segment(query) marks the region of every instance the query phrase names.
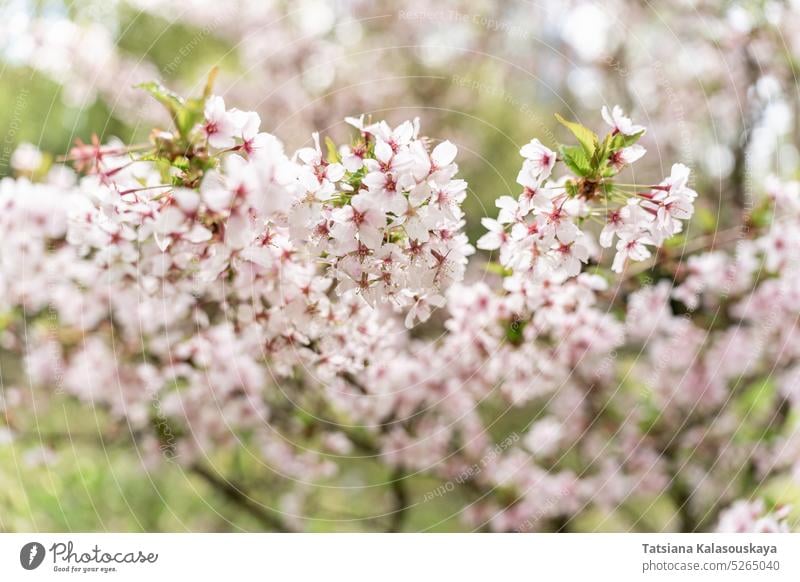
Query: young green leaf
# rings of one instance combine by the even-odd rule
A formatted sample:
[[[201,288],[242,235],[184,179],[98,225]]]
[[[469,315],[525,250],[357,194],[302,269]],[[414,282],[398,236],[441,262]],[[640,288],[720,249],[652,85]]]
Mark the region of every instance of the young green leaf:
[[[496,262],[488,262],[485,266],[485,270],[490,273],[496,274],[505,277],[509,276],[513,274],[512,270]]]
[[[203,101],[206,101],[212,94],[213,90],[213,86],[215,82],[218,75],[219,69],[216,65],[210,71],[208,76],[206,82],[203,93]]]
[[[562,158],[565,164],[575,174],[582,177],[587,177],[593,172],[588,158],[583,148],[579,146],[561,146],[560,150]]]
[[[135,87],[143,89],[149,93],[167,109],[180,136],[186,138],[192,129],[203,117],[203,109],[205,104],[206,98],[204,97],[185,100],[156,81],[152,81],[139,84]]]
[[[617,151],[623,148],[628,147],[636,143],[644,135],[645,131],[643,130],[633,135],[626,135],[618,132],[611,140],[610,145],[610,151]]]
[[[590,161],[591,168],[594,175],[602,174],[603,167],[607,162],[607,157],[610,145],[611,136],[607,135],[603,142],[602,146],[598,145],[595,149]]]
[[[589,129],[579,123],[568,121],[558,114],[556,112],[555,116],[558,121],[573,133],[589,158],[593,155],[599,144],[599,139],[597,135]]]
[[[156,81],[148,81],[135,86],[135,87],[145,90],[158,101],[164,105],[170,113],[173,119],[184,106],[184,100],[179,96]]]
[[[513,319],[506,322],[505,334],[505,338],[511,345],[518,346],[524,342],[524,330],[527,322],[524,320]]]
[[[327,152],[326,159],[329,163],[337,163],[341,161],[340,155],[336,146],[332,139],[328,136],[326,136],[324,141],[325,143]]]

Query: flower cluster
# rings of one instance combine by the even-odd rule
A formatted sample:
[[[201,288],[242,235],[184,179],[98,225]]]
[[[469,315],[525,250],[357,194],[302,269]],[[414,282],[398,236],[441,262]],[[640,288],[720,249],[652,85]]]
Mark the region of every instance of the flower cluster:
[[[560,120],[579,140],[578,146],[563,146],[558,154],[535,139],[519,150],[524,162],[516,181],[525,189],[516,199],[505,195],[496,201],[500,213],[496,219],[484,218],[483,223],[489,232],[478,241],[478,249],[499,250],[499,260],[503,266],[516,271],[530,271],[536,276],[575,277],[596,251],[596,244],[590,234],[580,229],[584,224],[593,221],[602,223],[599,241],[601,247],[608,248],[617,240],[612,270],[620,274],[629,260],[642,261],[652,256],[648,247],[661,245],[664,240],[681,231],[683,223],[692,216],[695,193],[688,185],[689,169],[682,164],[675,164],[669,177],[658,184],[644,188],[646,193],[636,186],[616,184],[614,179],[620,171],[643,156],[646,150],[635,142],[645,133],[645,128],[633,124],[617,105],[610,111],[604,107],[601,114],[612,129],[602,142],[588,129],[576,123]],[[573,173],[553,179],[551,175],[559,160]]]
[[[318,134],[314,134],[315,147],[298,150],[301,195],[294,200],[288,215],[293,237],[313,249],[339,283],[336,291],[341,295],[353,289],[370,303],[389,302],[399,307],[410,305],[405,325],[411,327],[415,319],[427,320],[431,306],[442,307],[442,293],[453,283],[463,279],[467,258],[473,251],[461,229],[464,224],[461,204],[466,196],[466,182],[455,178],[457,148],[447,140],[430,149],[428,140],[419,136],[419,120],[407,121],[394,128],[383,122],[365,125],[363,119],[348,119],[361,133],[353,145],[331,150],[326,158],[321,149]]]
[[[403,123],[393,130],[384,122],[368,125],[354,121],[360,132],[354,144],[329,150],[332,161],[323,156],[316,133],[313,146],[288,157],[277,137],[261,132],[257,114],[227,108],[220,96],[184,101],[153,83],[145,87],[181,120],[173,131],[154,131],[150,148],[78,143],[67,157],[86,176],[57,185],[58,172],[51,172],[50,185],[8,180],[2,183],[3,225],[7,228],[2,279],[5,312],[19,306],[43,317],[53,308],[53,323],[70,331],[52,335],[45,328],[33,334],[42,347],[24,349],[29,373],[39,386],[58,380],[68,393],[103,406],[138,429],[154,424],[150,409],[154,400],[171,433],[194,436],[159,445],[190,462],[208,446],[236,446],[234,435],[273,422],[274,395],[263,392],[268,378],[290,378],[298,368],[312,370],[310,377],[339,389],[343,377],[358,373],[369,361],[363,354],[384,354],[398,333],[392,312],[406,309],[406,325],[428,318],[452,283],[462,279],[470,247],[461,231],[466,183],[456,178],[455,147],[448,141],[433,147],[419,132],[419,121]],[[292,449],[258,432],[265,458],[285,466]],[[115,378],[125,378],[120,392],[101,390]],[[218,410],[209,409],[207,384],[212,385]],[[318,459],[321,474],[329,473],[330,464]],[[311,471],[309,458],[297,470]],[[111,352],[112,332],[119,335]]]
[[[422,473],[467,496],[460,517],[470,528],[503,531],[563,529],[589,511],[602,515],[617,507],[661,498],[686,530],[706,527],[706,516],[720,512],[720,530],[787,530],[789,513],[734,501],[751,493],[754,479],[800,474],[796,420],[800,351],[795,321],[800,305],[800,261],[792,250],[800,224],[800,186],[772,181],[735,253],[708,249],[676,263],[666,250],[651,284],[612,287],[613,275],[683,229],[696,195],[688,184],[689,168],[675,163],[668,179],[645,187],[620,183],[619,173],[645,153],[637,141],[644,132],[617,108],[601,111],[611,128],[603,140],[582,125],[561,120],[578,141],[552,150],[535,139],[522,148],[521,195],[498,199],[499,216],[482,221],[488,230],[476,246],[500,252],[480,281],[467,277],[467,258],[474,252],[463,232],[466,183],[457,178],[456,146],[422,137],[417,119],[396,125],[348,118],[358,135],[343,146],[314,134],[310,145],[288,155],[278,137],[261,131],[259,115],[230,108],[208,89],[201,98],[184,100],[154,83],[144,87],[169,109],[176,127],[152,132],[149,144],[78,143],[67,156],[80,175],[59,166],[34,183],[39,157],[30,149],[16,157],[22,176],[0,182],[0,225],[4,232],[0,262],[0,346],[23,357],[29,383],[48,393],[63,393],[107,412],[112,421],[133,432],[151,465],[169,458],[197,470],[211,449],[245,449],[273,470],[267,486],[297,516],[309,483],[337,479],[342,455],[375,460],[399,484]],[[2,406],[18,408],[6,418],[19,418],[28,401],[24,390],[9,389]],[[442,307],[442,317],[413,332],[403,329],[430,318],[433,307]],[[616,257],[604,264],[600,250],[616,244]],[[739,384],[748,396],[729,404]],[[297,518],[285,527],[303,528]]]

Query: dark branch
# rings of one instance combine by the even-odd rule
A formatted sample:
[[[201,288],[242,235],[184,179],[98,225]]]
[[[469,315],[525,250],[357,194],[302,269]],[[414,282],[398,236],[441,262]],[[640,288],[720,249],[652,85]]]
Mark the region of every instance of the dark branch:
[[[406,484],[406,475],[403,467],[397,467],[393,472],[391,476],[391,489],[394,506],[388,530],[390,532],[398,532],[402,531],[409,505],[409,497]]]
[[[288,532],[292,531],[280,518],[273,514],[273,510],[269,510],[249,496],[243,489],[210,469],[200,464],[195,464],[190,467],[192,472],[200,477],[216,491],[233,503],[251,515],[264,525],[277,532]]]

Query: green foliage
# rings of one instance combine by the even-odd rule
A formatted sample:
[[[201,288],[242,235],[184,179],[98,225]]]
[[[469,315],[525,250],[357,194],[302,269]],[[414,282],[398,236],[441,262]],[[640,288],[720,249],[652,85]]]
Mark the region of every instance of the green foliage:
[[[149,136],[154,149],[141,155],[140,159],[152,161],[160,168],[163,180],[175,186],[197,187],[205,173],[216,166],[218,162],[214,156],[210,156],[201,132],[196,130],[204,118],[204,106],[212,91],[217,72],[216,68],[211,70],[201,96],[185,99],[155,81],[140,84],[137,87],[146,91],[166,108],[178,134],[156,130]]]
[[[341,157],[339,153],[335,143],[330,136],[326,136],[324,141],[325,143],[327,155],[326,156],[326,160],[330,163],[337,163],[341,162]]]
[[[193,98],[185,99],[165,87],[156,81],[152,81],[139,84],[135,87],[145,90],[166,108],[181,138],[187,143],[190,139],[190,134],[193,128],[204,119],[204,103],[211,94],[217,73],[216,67],[210,73],[202,96]]]
[[[562,145],[560,148],[560,153],[565,164],[576,176],[587,177],[592,174],[592,169],[589,158],[586,154],[585,149],[579,146],[570,146]]]
[[[643,131],[630,136],[619,133],[606,135],[602,142],[594,132],[579,123],[569,121],[555,113],[556,119],[573,134],[578,141],[579,145],[562,145],[559,149],[562,160],[572,173],[593,183],[614,176],[617,172],[616,168],[609,164],[612,155],[620,150],[636,143],[644,133]],[[581,191],[581,185],[573,184],[571,188],[568,183],[567,188],[571,196],[585,195],[590,196],[596,193],[594,184],[589,184],[591,190]],[[604,193],[610,193],[610,185],[603,182]],[[583,183],[584,188],[588,185]]]
[[[525,327],[528,322],[523,320],[513,319],[506,322],[505,331],[505,339],[511,344],[517,346],[522,344],[524,340],[524,331]]]
[[[632,135],[627,135],[620,133],[618,133],[611,138],[609,146],[611,151],[617,151],[635,144],[644,135],[645,131],[644,130]]]
[[[158,82],[152,81],[137,85],[137,88],[143,89],[149,93],[167,109],[176,128],[181,136],[186,138],[194,123],[199,120],[192,108],[188,107],[186,103],[181,97],[165,88]]]
[[[488,262],[485,266],[485,270],[490,273],[491,273],[505,277],[512,275],[514,272],[501,264],[496,262]]]
[[[571,131],[578,141],[583,149],[587,157],[591,158],[599,146],[599,139],[597,135],[589,129],[578,123],[569,121],[565,119],[560,115],[556,113],[555,117],[562,125]]]

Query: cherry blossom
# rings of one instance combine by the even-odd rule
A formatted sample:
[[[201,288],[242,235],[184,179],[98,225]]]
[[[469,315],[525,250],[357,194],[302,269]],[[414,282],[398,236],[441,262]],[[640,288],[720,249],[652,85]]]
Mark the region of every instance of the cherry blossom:
[[[398,481],[416,475],[465,496],[461,527],[496,531],[567,530],[583,515],[655,500],[686,531],[715,527],[721,531],[786,531],[795,527],[789,508],[770,499],[754,501],[748,479],[790,481],[800,475],[796,426],[800,263],[793,249],[800,220],[800,188],[793,182],[769,180],[735,249],[698,245],[684,257],[672,252],[670,238],[685,229],[698,195],[691,187],[689,166],[675,163],[666,179],[624,184],[617,173],[646,153],[634,141],[643,131],[615,108],[600,115],[612,126],[610,134],[586,141],[591,129],[565,124],[575,138],[551,151],[535,139],[522,148],[519,194],[496,198],[496,217],[483,217],[478,256],[464,231],[467,184],[458,177],[458,149],[452,141],[426,139],[418,119],[398,124],[349,119],[355,136],[342,146],[313,133],[308,146],[287,155],[279,137],[260,131],[260,119],[209,95],[196,111],[185,101],[191,128],[153,134],[154,143],[133,149],[120,143],[78,145],[71,160],[80,173],[38,179],[24,174],[0,181],[0,307],[3,349],[19,355],[31,390],[5,390],[2,407],[16,407],[8,419],[35,410],[27,393],[63,396],[103,411],[120,430],[130,430],[148,464],[175,462],[190,472],[204,465],[210,453],[246,450],[275,472],[282,506],[301,508],[310,486],[341,480],[345,465],[367,459]],[[672,489],[677,481],[691,487],[690,501]],[[648,260],[646,277],[637,277],[630,265]],[[304,519],[281,521],[283,529],[303,529]],[[763,417],[749,408],[766,401]],[[614,259],[600,251],[614,246]]]
[[[633,123],[630,118],[625,116],[621,107],[616,105],[610,110],[604,105],[601,111],[603,119],[612,129],[613,134],[619,133],[630,136],[635,135],[644,131],[645,127]]]
[[[549,177],[555,165],[557,157],[556,153],[551,150],[540,143],[538,139],[534,139],[520,149],[520,154],[525,160],[517,180],[519,184],[531,188],[537,187],[541,181]]]
[[[203,131],[211,147],[222,149],[232,147],[235,143],[234,137],[240,129],[239,123],[236,122],[241,120],[234,111],[226,111],[224,100],[221,96],[213,96],[206,103],[204,112],[205,116],[205,122],[203,126]]]

